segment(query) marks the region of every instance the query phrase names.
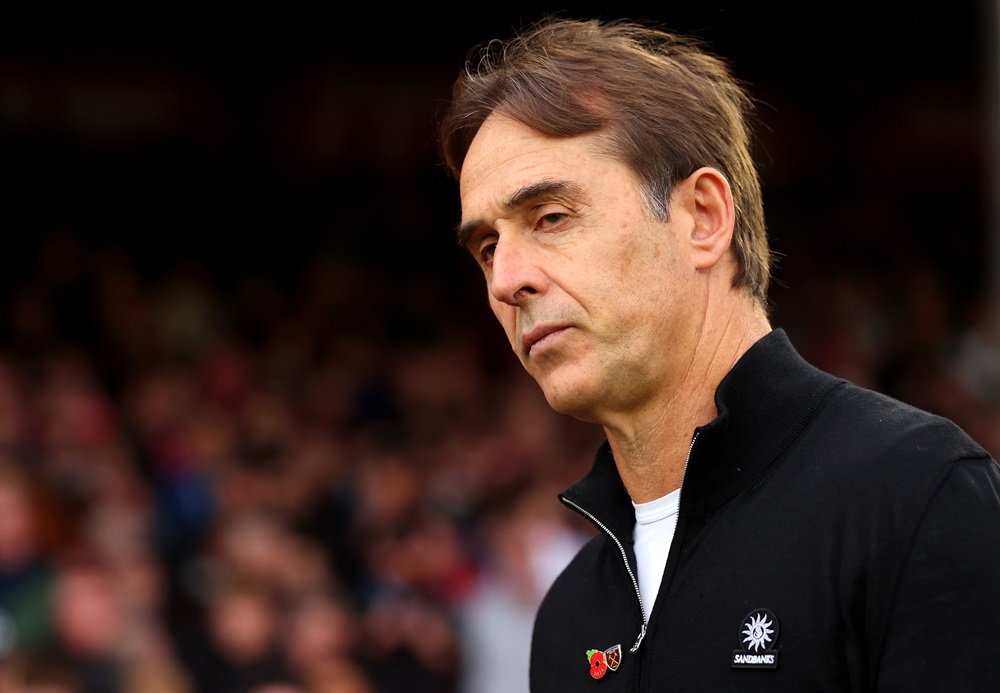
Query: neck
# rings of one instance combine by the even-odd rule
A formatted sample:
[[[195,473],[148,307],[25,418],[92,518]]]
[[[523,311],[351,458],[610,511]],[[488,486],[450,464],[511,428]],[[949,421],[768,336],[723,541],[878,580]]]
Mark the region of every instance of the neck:
[[[764,311],[755,301],[744,299],[753,305],[735,305],[718,319],[705,319],[681,349],[679,375],[643,407],[604,425],[622,480],[632,499],[640,503],[656,499],[680,487],[695,429],[716,418],[715,393],[720,382],[745,352],[771,329]]]

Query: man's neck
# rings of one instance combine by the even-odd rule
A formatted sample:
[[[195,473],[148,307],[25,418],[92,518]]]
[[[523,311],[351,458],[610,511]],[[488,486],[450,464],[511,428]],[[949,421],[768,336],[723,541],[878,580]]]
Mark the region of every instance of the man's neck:
[[[680,487],[696,428],[716,418],[715,392],[721,381],[745,352],[771,329],[763,309],[755,305],[752,311],[734,312],[715,324],[707,322],[688,351],[688,366],[661,396],[614,426],[604,427],[622,479],[632,499],[640,503],[656,499]]]

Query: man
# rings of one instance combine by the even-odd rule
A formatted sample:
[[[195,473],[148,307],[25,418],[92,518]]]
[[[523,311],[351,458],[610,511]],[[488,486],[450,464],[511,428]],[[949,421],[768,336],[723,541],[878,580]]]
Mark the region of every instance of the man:
[[[483,268],[491,306],[520,360],[555,410],[602,425],[607,437],[588,476],[559,496],[600,530],[553,584],[536,616],[529,681],[533,691],[999,691],[1000,680],[1000,472],[988,454],[952,423],[816,370],[801,359],[782,330],[771,327],[766,307],[769,259],[759,184],[750,153],[750,99],[724,62],[688,39],[631,23],[551,19],[472,55],[439,128],[444,162],[459,181],[462,212],[459,239]]]

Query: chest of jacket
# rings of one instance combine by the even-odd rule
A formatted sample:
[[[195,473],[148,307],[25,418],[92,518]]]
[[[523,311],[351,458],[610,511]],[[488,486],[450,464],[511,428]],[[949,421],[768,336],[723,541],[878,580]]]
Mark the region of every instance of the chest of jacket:
[[[630,651],[642,630],[641,610],[624,559],[636,565],[629,541],[624,538],[625,558],[614,541],[603,534],[591,541],[557,582],[544,609],[560,615],[553,621],[540,612],[535,647],[537,664],[550,660],[552,672],[573,672],[575,680],[563,682],[562,690],[649,691],[781,690],[783,680],[812,681],[808,690],[850,690],[851,680],[865,677],[862,635],[847,628],[830,630],[829,623],[850,623],[868,608],[861,556],[851,566],[829,558],[843,553],[831,544],[842,541],[834,530],[837,515],[815,504],[810,508],[798,507],[800,494],[789,494],[785,503],[760,491],[737,498],[709,518],[682,521],[645,634],[635,652]],[[621,666],[594,680],[586,652],[621,647]]]

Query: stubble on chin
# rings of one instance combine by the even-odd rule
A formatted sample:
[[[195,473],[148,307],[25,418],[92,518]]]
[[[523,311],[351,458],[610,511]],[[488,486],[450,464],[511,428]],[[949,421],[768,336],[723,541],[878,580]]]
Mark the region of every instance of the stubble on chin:
[[[578,359],[557,361],[553,358],[543,358],[527,367],[528,372],[536,381],[551,408],[559,413],[586,421],[594,421],[594,383],[590,381],[589,375],[580,370],[583,366]]]

